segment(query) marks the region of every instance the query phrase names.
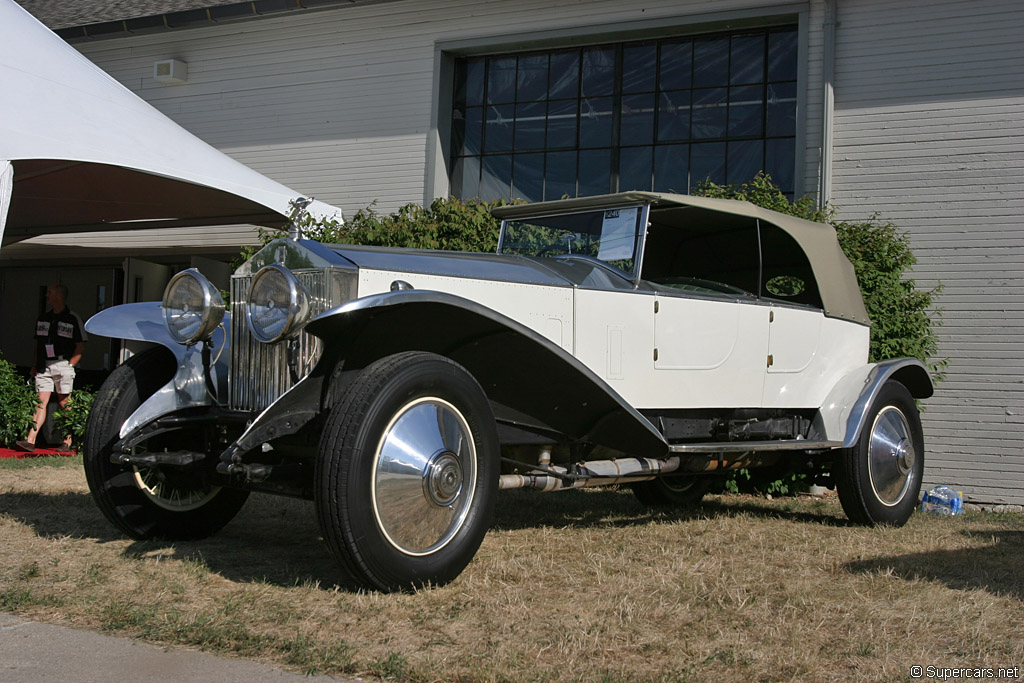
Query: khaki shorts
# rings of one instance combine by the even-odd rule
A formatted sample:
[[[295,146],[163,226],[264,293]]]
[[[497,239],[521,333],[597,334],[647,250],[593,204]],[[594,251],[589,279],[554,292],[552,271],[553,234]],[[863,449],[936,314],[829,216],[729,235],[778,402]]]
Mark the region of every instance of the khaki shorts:
[[[37,392],[55,392],[64,395],[72,393],[74,386],[75,370],[67,360],[58,360],[54,361],[47,361],[45,370],[36,374],[35,379]]]

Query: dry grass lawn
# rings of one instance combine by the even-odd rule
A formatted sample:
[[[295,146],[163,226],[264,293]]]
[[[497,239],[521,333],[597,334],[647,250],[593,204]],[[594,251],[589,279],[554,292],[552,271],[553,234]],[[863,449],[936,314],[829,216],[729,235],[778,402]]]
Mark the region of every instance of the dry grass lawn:
[[[197,543],[134,542],[121,536],[104,520],[89,496],[78,461],[0,470],[0,609],[41,621],[88,628],[245,657],[311,672],[365,674],[408,681],[910,681],[910,666],[1024,668],[1024,516],[974,513],[955,519],[915,515],[903,530],[849,527],[835,499],[766,499],[712,495],[701,507],[685,512],[653,512],[640,506],[628,491],[596,490],[549,494],[502,492],[495,524],[470,568],[450,586],[402,595],[346,592],[317,531],[311,503],[254,495],[238,518],[216,537]]]

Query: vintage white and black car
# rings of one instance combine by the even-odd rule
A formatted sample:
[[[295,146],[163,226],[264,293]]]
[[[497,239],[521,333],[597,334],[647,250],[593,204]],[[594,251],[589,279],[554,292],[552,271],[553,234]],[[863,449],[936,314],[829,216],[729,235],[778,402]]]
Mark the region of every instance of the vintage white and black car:
[[[385,591],[449,582],[469,564],[486,533],[499,489],[558,490],[627,483],[644,504],[688,504],[701,500],[712,478],[733,469],[784,464],[833,484],[850,521],[901,526],[916,508],[924,462],[923,437],[916,402],[934,391],[925,366],[914,358],[868,363],[870,324],[851,264],[841,251],[834,229],[739,202],[677,195],[632,192],[495,208],[502,223],[497,254],[465,253],[326,244],[304,239],[298,230],[265,246],[232,275],[229,313],[218,290],[195,269],[176,274],[161,302],[122,305],[102,312],[87,322],[88,333],[153,343],[116,369],[99,391],[88,427],[84,466],[92,493],[107,518],[133,538],[193,539],[212,534],[232,519],[253,490],[312,499],[325,541],[353,582]]]

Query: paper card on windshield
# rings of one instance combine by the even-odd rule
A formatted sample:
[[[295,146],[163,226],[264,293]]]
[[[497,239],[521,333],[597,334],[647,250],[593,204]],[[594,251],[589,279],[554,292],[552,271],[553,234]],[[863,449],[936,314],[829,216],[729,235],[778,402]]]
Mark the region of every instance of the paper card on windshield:
[[[611,261],[633,258],[633,253],[637,219],[639,207],[604,211],[599,252],[597,258],[604,261]]]

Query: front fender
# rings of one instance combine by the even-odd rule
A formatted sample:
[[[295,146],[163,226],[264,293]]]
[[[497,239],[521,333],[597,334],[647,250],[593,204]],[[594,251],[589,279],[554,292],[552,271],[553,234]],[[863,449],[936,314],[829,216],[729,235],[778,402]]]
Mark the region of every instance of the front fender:
[[[160,302],[145,302],[120,305],[106,309],[91,317],[85,324],[87,333],[99,336],[159,344],[169,349],[175,356],[177,367],[174,377],[141,404],[122,426],[119,434],[121,438],[158,418],[182,409],[214,405],[218,403],[216,396],[211,391],[204,374],[203,345],[185,346],[174,341],[167,331]],[[210,378],[218,396],[226,396],[228,371],[230,315],[225,314],[223,324],[214,334],[210,345],[212,366]]]
[[[125,340],[151,342],[167,347],[180,360],[185,352],[185,347],[175,342],[166,329],[161,302],[140,302],[120,305],[105,309],[92,316],[85,324],[85,329],[89,334]]]
[[[848,374],[834,386],[818,413],[818,430],[824,430],[826,439],[836,441],[842,440],[844,449],[853,447],[857,442],[863,429],[867,414],[878,393],[886,382],[891,380],[903,383],[915,399],[926,399],[933,395],[934,389],[926,367],[920,360],[913,358],[901,358],[866,365]]]
[[[342,361],[346,371],[364,367],[377,359],[406,350],[427,351],[443,355],[461,364],[477,379],[503,419],[514,423],[522,416],[524,425],[547,427],[576,441],[588,442],[642,457],[661,457],[669,450],[666,442],[653,425],[579,360],[531,329],[491,309],[459,296],[426,290],[402,290],[362,297],[322,313],[308,323],[306,330],[324,340],[324,352],[313,372],[265,410],[229,451],[237,456],[271,437],[296,432],[318,412],[332,371]]]

